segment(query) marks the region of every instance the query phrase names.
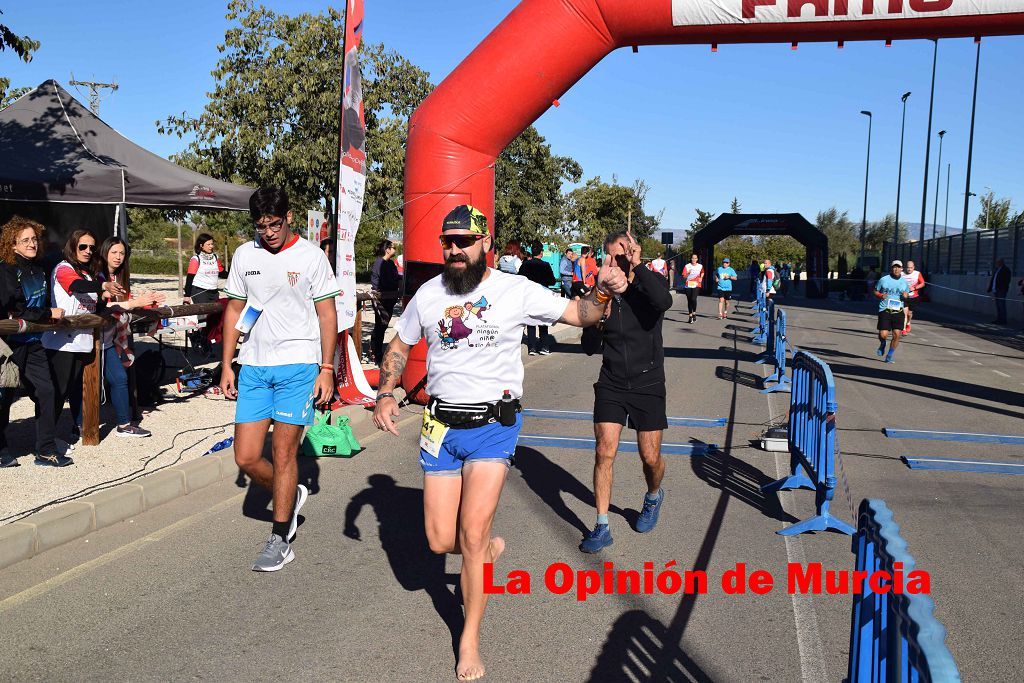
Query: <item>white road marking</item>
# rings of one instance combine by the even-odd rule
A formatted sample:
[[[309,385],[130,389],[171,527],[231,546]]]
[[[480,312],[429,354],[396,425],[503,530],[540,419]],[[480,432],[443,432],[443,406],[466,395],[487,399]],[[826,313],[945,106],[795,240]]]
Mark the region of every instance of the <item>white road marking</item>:
[[[812,594],[791,593],[802,678],[803,683],[823,683],[829,680],[824,664],[825,656]],[[788,563],[805,565],[806,559],[800,536],[783,536]],[[775,466],[778,479],[788,475],[781,453],[775,452]],[[792,509],[791,493],[787,491],[779,492],[780,503],[784,509],[788,508]],[[765,395],[768,402],[770,421],[774,423],[774,413],[771,400],[772,394]],[[762,368],[762,375],[765,376],[766,368]]]
[[[974,364],[979,366],[984,365],[980,362],[972,359],[970,362]]]
[[[960,356],[963,354],[958,353],[958,352],[951,349],[948,349],[948,352],[956,356]]]
[[[993,370],[994,373],[999,375],[1003,377],[1009,378],[1012,376],[1008,374],[997,370]]]

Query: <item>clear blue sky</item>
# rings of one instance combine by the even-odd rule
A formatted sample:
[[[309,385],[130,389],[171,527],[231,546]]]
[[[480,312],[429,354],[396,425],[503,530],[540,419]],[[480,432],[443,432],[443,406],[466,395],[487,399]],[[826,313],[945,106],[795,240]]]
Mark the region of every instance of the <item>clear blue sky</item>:
[[[585,177],[617,175],[622,184],[642,176],[651,186],[648,209],[665,209],[665,229],[689,227],[696,206],[716,213],[727,210],[734,195],[747,212],[799,211],[813,221],[817,211],[836,205],[858,223],[862,214],[867,126],[862,108],[874,113],[867,220],[876,220],[895,209],[902,92],[913,91],[908,103],[901,220],[920,220],[932,47],[930,41],[899,41],[887,49],[881,43],[803,44],[794,52],[787,45],[723,46],[715,54],[706,46],[642,47],[638,55],[621,49],[604,60],[536,123],[556,152],[573,156],[583,165]],[[208,0],[154,3],[131,0],[93,0],[87,9],[71,0],[0,1],[4,23],[43,42],[32,64],[21,64],[10,52],[0,53],[0,72],[18,85],[35,85],[51,77],[66,85],[72,71],[78,79],[119,82],[120,90],[104,100],[100,114],[111,126],[153,151],[166,157],[184,147],[177,138],[157,135],[155,121],[175,112],[199,113],[212,86],[211,72],[226,25],[224,3]],[[974,155],[972,190],[1012,198],[1014,211],[1024,208],[1024,90],[1020,86],[1020,68],[1024,61],[1024,37],[986,38],[983,44]],[[515,0],[467,1],[367,0],[366,39],[398,50],[440,82],[515,5]],[[940,41],[933,133],[946,128],[938,221],[944,222],[946,163],[952,163],[948,224],[961,225],[975,54],[972,39]],[[608,112],[613,94],[633,112],[625,147],[610,155],[605,141],[621,135]],[[321,11],[324,2],[278,0],[264,3],[280,12]],[[927,222],[932,220],[938,145],[932,146]],[[979,213],[973,200],[970,221]]]

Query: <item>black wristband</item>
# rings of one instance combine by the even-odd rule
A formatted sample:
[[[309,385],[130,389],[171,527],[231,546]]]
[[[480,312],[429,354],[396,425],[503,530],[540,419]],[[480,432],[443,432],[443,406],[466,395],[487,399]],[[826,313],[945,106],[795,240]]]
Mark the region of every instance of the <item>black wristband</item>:
[[[395,398],[393,393],[389,392],[384,392],[379,394],[375,397],[377,402],[383,398],[390,398],[394,399]]]

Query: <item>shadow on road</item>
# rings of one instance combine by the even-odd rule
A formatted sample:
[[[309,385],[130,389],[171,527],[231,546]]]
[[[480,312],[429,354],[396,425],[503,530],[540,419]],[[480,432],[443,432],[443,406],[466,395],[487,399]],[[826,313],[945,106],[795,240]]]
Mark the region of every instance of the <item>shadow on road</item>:
[[[592,509],[595,505],[595,497],[590,487],[583,484],[570,473],[533,448],[518,446],[513,465],[520,473],[526,485],[562,519],[585,535],[591,530],[563,500],[563,494],[569,494]],[[612,504],[609,509],[610,513],[620,515],[633,527],[640,512],[633,510],[624,510]]]
[[[345,510],[344,536],[361,541],[361,532],[356,522],[363,508],[369,505],[377,518],[379,539],[395,578],[405,591],[426,591],[435,609],[450,631],[453,655],[457,655],[457,647],[464,623],[460,601],[448,586],[459,584],[459,575],[447,574],[445,566],[445,555],[431,552],[424,531],[423,494],[422,489],[398,486],[390,475],[374,474],[368,477],[369,486],[353,496]]]
[[[242,506],[243,515],[252,519],[268,522],[272,522],[272,493],[268,490],[252,481],[239,469],[235,484],[240,488],[248,487]],[[319,484],[320,468],[317,459],[299,456],[297,460],[299,472],[298,483],[305,485],[311,495],[319,494]],[[264,459],[271,460],[270,439],[268,439],[263,455]],[[306,518],[300,514],[298,520],[300,529]]]
[[[677,683],[712,680],[698,664],[674,643],[667,627],[643,611],[633,609],[619,617],[608,634],[604,645],[587,680],[591,683],[617,683],[621,681],[653,681]]]
[[[785,512],[776,493],[766,494],[761,491],[761,486],[772,482],[773,480],[751,464],[733,457],[727,453],[715,450],[702,457],[691,458],[693,472],[702,480],[712,487],[722,491],[755,509],[767,517],[781,521],[796,523],[798,519]]]

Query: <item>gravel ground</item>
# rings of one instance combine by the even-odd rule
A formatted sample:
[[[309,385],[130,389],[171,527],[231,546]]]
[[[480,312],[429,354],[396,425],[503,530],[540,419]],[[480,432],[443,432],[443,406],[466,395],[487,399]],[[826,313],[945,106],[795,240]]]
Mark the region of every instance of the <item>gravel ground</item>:
[[[171,381],[163,387],[170,400],[144,415],[141,425],[154,433],[150,438],[124,438],[113,433],[114,417],[110,405],[101,406],[100,446],[88,447],[78,444],[70,455],[75,461],[74,465],[60,469],[34,466],[32,455],[34,440],[34,406],[29,398],[24,397],[13,403],[7,435],[12,453],[19,457],[22,466],[0,470],[0,524],[9,523],[40,506],[80,493],[84,495],[109,482],[123,482],[166,465],[184,462],[200,457],[214,444],[233,434],[234,404],[217,395],[199,395],[179,398],[175,392],[173,366],[184,365],[184,356],[168,347],[183,347],[183,333],[165,336],[165,357],[168,363],[167,376]],[[166,292],[170,304],[178,303],[176,276],[141,275],[133,278],[136,287]],[[71,422],[69,410],[65,410],[58,426],[58,438],[70,440]],[[372,309],[363,312],[364,348],[368,348],[373,322]],[[136,356],[157,345],[153,338],[136,337]],[[193,354],[189,356],[196,367],[213,367],[216,363],[199,364]],[[393,326],[387,337],[393,336]]]

